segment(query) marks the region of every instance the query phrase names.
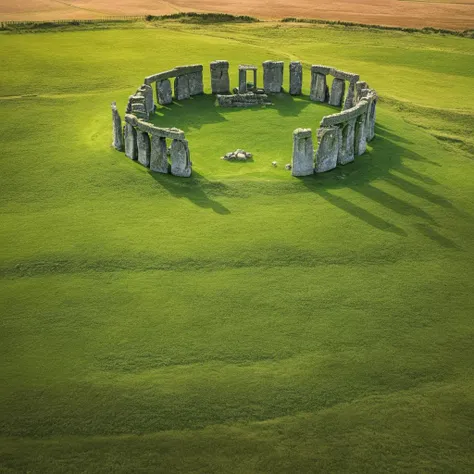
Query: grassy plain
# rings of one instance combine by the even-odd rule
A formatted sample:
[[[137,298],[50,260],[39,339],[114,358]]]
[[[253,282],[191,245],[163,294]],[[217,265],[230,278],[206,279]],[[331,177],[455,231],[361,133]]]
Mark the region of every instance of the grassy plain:
[[[471,472],[473,405],[472,355],[474,195],[473,141],[474,81],[472,39],[301,25],[266,25],[187,26],[172,22],[158,28],[0,36],[1,183],[0,270],[0,472],[229,472]],[[304,61],[307,92],[310,63],[329,64],[361,74],[380,94],[376,135],[367,152],[354,163],[320,176],[294,179],[281,166],[290,160],[292,130],[299,125],[315,129],[328,108],[301,99],[279,98],[274,107],[236,112],[215,109],[208,95],[159,110],[155,122],[183,127],[190,142],[195,176],[189,180],[154,174],[111,149],[110,101],[117,100],[121,110],[144,76],[179,64],[200,63],[229,58],[236,84],[236,65],[273,58]],[[218,157],[240,145],[255,153],[253,163],[235,164],[222,162]]]

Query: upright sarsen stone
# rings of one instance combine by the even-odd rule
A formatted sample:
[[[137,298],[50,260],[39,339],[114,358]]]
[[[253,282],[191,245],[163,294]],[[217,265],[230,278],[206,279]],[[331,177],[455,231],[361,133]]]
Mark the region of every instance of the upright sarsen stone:
[[[113,134],[113,141],[112,145],[115,149],[119,151],[123,151],[124,147],[124,143],[122,123],[120,115],[117,109],[116,102],[112,102],[111,106],[112,112]]]
[[[170,105],[173,101],[171,84],[168,78],[165,80],[156,82],[156,91],[158,99],[158,103],[161,105]]]
[[[312,137],[311,133],[311,129],[302,129],[300,128],[293,131],[293,152],[291,168],[293,176],[306,176],[314,173],[314,154]]]
[[[213,94],[228,94],[230,91],[230,83],[228,70],[229,70],[229,61],[218,60],[220,61],[214,61],[210,63],[211,83],[211,89]]]
[[[125,122],[124,131],[125,155],[133,160],[137,160],[138,156],[137,143],[137,133],[135,129],[131,124]]]
[[[316,161],[315,172],[318,173],[324,172],[333,169],[337,166],[337,159],[338,157],[341,139],[341,130],[337,127],[323,127],[318,130],[317,137],[319,145],[316,155]]]
[[[176,100],[182,100],[189,99],[190,97],[189,80],[188,75],[183,75],[175,77],[174,86],[174,94]]]
[[[349,85],[344,103],[343,110],[346,110],[351,108],[354,107],[355,103],[355,83],[351,82],[350,81]]]
[[[203,88],[203,76],[202,67],[201,65],[201,70],[188,74],[189,92],[191,96],[202,94],[204,89]]]
[[[284,65],[283,61],[264,61],[263,64],[263,75],[264,89],[265,93],[280,93],[282,89],[283,81],[283,71]]]
[[[240,67],[238,72],[239,74],[239,85],[238,90],[240,94],[248,92],[247,91],[247,74],[245,69],[242,69]]]
[[[290,62],[289,69],[289,81],[290,79],[289,93],[292,95],[301,95],[302,91],[302,81],[303,75],[302,77],[303,71],[301,62],[292,61],[294,62]]]
[[[365,113],[357,117],[355,127],[354,151],[357,156],[361,155],[365,152],[367,147],[366,124],[366,120],[367,114]]]
[[[341,79],[335,78],[333,80],[329,101],[330,106],[331,105],[340,107],[344,96],[345,88],[345,81]]]
[[[155,135],[152,135],[151,140],[150,168],[151,172],[152,171],[163,173],[168,173],[168,164],[167,149],[166,138]]]
[[[310,100],[320,102],[327,102],[327,84],[326,75],[316,72],[312,72],[311,81]]]
[[[144,96],[145,100],[146,113],[149,115],[155,112],[155,106],[153,96],[153,91],[151,86],[149,85],[144,84],[139,88],[139,92]]]
[[[150,164],[150,153],[151,149],[149,136],[147,132],[139,131],[137,133],[138,162],[148,168]]]
[[[354,159],[355,137],[355,130],[356,118],[354,118],[340,125],[341,131],[341,141],[338,154],[337,163],[343,165],[353,161]]]
[[[187,140],[180,140],[174,139],[171,144],[170,150],[171,160],[171,174],[182,177],[187,177],[191,176],[192,171],[190,157],[189,149]]]

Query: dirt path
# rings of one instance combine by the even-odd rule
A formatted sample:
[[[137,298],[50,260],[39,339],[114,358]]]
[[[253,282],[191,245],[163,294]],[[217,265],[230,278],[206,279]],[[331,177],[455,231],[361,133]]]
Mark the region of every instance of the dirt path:
[[[108,16],[158,14],[166,14],[182,11],[223,12],[237,14],[246,14],[266,19],[274,19],[289,16],[326,19],[399,26],[418,27],[430,26],[453,29],[463,29],[474,28],[474,0],[358,0],[300,0],[297,4],[283,0],[230,0],[223,4],[221,0],[174,0],[168,1],[134,0],[25,0],[18,2],[7,0],[0,0],[0,20],[38,20],[84,18],[94,18]]]

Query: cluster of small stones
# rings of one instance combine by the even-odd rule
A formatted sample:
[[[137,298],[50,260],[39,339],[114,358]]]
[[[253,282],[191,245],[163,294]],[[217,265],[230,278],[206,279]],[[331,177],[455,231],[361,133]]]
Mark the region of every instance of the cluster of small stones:
[[[311,70],[310,100],[342,108],[341,112],[323,117],[316,135],[318,146],[315,154],[311,129],[296,129],[293,133],[293,150],[292,163],[287,165],[285,169],[291,169],[294,176],[302,176],[324,172],[353,161],[355,157],[364,153],[368,142],[374,138],[377,97],[375,90],[369,88],[367,83],[359,80],[359,75],[320,65],[312,65]],[[155,84],[157,102],[164,107],[176,100],[183,100],[203,93],[203,65],[191,65],[178,67],[146,77],[143,83],[129,99],[126,107],[124,128],[115,103],[112,103],[113,147],[124,152],[130,158],[155,171],[189,178],[192,172],[188,143],[182,130],[175,128],[161,128],[147,122],[156,109],[152,85]],[[264,61],[263,66],[263,89],[257,88],[257,67],[249,65],[239,65],[239,87],[230,95],[229,61],[220,60],[210,63],[212,93],[216,95],[218,104],[224,107],[248,107],[254,105],[271,105],[268,95],[282,92],[284,65],[283,61]],[[302,94],[303,72],[302,64],[296,60],[289,64],[289,93],[296,96]],[[227,154],[222,159],[248,159],[252,155],[241,150]],[[327,75],[334,77],[330,91],[327,82]],[[247,71],[253,72],[253,82],[247,82]],[[167,146],[166,139],[171,140],[171,146]],[[173,88],[170,79],[174,79]]]
[[[246,152],[246,151],[242,149],[238,149],[233,152],[226,153],[223,157],[220,158],[223,160],[230,161],[234,160],[239,161],[247,161],[247,160],[252,158],[253,157],[252,153]]]

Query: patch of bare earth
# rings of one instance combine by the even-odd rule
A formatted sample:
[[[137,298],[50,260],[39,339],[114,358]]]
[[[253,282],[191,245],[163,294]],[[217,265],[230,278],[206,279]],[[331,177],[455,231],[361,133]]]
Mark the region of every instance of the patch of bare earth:
[[[316,18],[374,24],[410,27],[424,27],[428,26],[461,30],[474,28],[474,0],[434,0],[430,1],[422,0],[299,0],[299,2],[289,2],[285,0],[230,0],[224,3],[220,0],[176,0],[168,1],[142,0],[24,0],[18,3],[7,0],[0,0],[0,20],[33,20],[98,18],[106,16],[143,15],[149,14],[160,15],[183,11],[220,12],[253,16],[264,19],[274,19],[286,17]]]

